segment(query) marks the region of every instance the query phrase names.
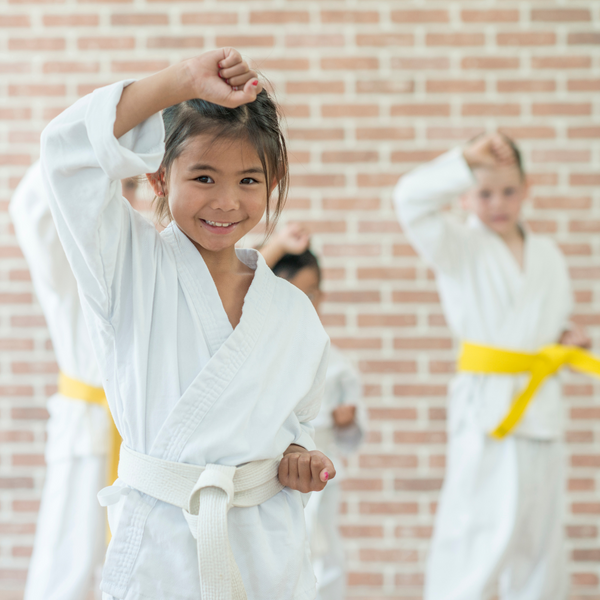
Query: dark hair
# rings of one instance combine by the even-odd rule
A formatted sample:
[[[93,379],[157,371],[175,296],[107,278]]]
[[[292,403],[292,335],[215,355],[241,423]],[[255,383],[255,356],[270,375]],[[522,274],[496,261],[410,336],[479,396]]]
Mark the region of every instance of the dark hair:
[[[302,270],[306,268],[315,269],[320,284],[321,278],[321,269],[317,258],[309,249],[301,254],[286,254],[274,265],[272,269],[275,275],[284,279],[290,281]]]
[[[286,201],[289,184],[287,147],[280,126],[280,117],[277,105],[264,89],[258,95],[255,101],[235,108],[228,108],[199,99],[188,100],[165,109],[162,114],[165,130],[165,152],[161,166],[167,180],[173,161],[180,156],[188,140],[197,135],[208,134],[213,136],[212,143],[222,139],[237,140],[246,140],[255,148],[264,171],[267,188],[267,203],[266,208],[267,230],[275,225]],[[169,208],[167,195],[154,198],[156,218],[160,222],[172,219]],[[273,181],[278,181],[278,196],[273,213],[274,218],[271,224],[271,211],[269,190]]]

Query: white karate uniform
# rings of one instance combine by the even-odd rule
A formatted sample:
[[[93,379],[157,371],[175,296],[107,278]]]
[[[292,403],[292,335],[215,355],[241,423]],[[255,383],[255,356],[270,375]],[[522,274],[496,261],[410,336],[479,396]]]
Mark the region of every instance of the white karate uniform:
[[[528,376],[484,375],[459,373],[449,385],[449,443],[446,480],[441,496],[427,572],[425,600],[483,600],[499,579],[503,600],[561,600],[566,597],[566,576],[563,552],[563,467],[561,390],[557,376],[549,379],[539,390],[514,434],[499,442],[486,435],[505,417],[515,395],[524,387]],[[400,220],[411,243],[435,270],[443,309],[449,326],[456,339],[507,349],[531,351],[558,341],[572,311],[572,297],[566,262],[553,240],[525,231],[524,271],[501,239],[473,215],[465,225],[443,208],[474,184],[474,178],[458,148],[402,177],[393,193]]]
[[[46,477],[38,519],[33,555],[30,564],[24,600],[81,600],[86,597],[94,582],[103,561],[106,545],[106,529],[105,512],[98,504],[95,494],[106,484],[109,423],[106,411],[103,407],[65,397],[57,393],[47,401],[50,417],[47,426]],[[57,361],[62,371],[71,377],[96,387],[102,384],[91,341],[88,335],[79,299],[77,285],[62,247],[52,217],[39,163],[35,163],[29,170],[17,188],[10,203],[10,211],[19,243],[28,263],[34,287],[49,329]]]
[[[158,113],[117,140],[112,133],[117,105],[126,82],[119,82],[84,97],[50,123],[42,135],[42,167],[52,196],[51,207],[64,247],[80,287],[85,314],[98,354],[110,408],[125,444],[133,450],[166,460],[195,464],[239,465],[261,459],[276,459],[293,443],[314,450],[313,430],[309,423],[318,413],[324,385],[329,341],[309,300],[296,287],[274,276],[256,250],[238,250],[238,257],[256,272],[246,295],[241,322],[232,329],[207,266],[190,240],[173,223],[160,234],[121,197],[119,179],[158,170],[164,153],[164,126]],[[198,600],[200,592],[196,544],[180,509],[133,490],[108,510],[113,537],[109,547],[101,585],[106,597],[131,600]],[[251,508],[231,508],[228,514],[229,539],[249,600],[312,600],[315,596],[315,579],[311,568],[304,517],[304,499],[301,493],[285,488],[269,500]]]
[[[306,508],[306,517],[311,545],[312,561],[317,581],[317,600],[344,600],[346,585],[345,560],[343,542],[339,531],[340,485],[346,475],[343,458],[356,449],[365,435],[367,422],[366,411],[362,403],[362,387],[358,374],[348,359],[335,346],[331,346],[323,400],[320,412],[313,424],[315,428],[315,441],[317,448],[332,460],[336,468],[336,477],[320,492],[312,494]],[[342,428],[335,426],[332,415],[335,408],[343,404],[357,406],[355,421],[350,427]]]

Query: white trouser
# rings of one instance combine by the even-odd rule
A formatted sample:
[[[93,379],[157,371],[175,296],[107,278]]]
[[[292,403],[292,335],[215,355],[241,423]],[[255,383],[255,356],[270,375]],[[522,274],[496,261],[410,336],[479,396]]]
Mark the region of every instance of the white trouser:
[[[438,509],[434,534],[426,573],[425,600],[487,600],[499,583],[501,600],[565,600],[567,593],[567,580],[563,541],[564,482],[563,445],[557,441],[540,441],[512,436],[498,442],[480,431],[466,429],[450,436],[447,473]]]
[[[339,529],[339,516],[341,491],[338,481],[328,484],[322,492],[313,493],[305,509],[307,529],[311,545],[312,562],[317,582],[317,600],[344,600],[346,587],[345,560],[343,543]]]
[[[76,456],[50,462],[47,467],[46,476],[38,519],[33,553],[29,569],[24,600],[86,600],[103,562],[106,549],[106,521],[105,510],[98,505],[96,494],[106,481],[106,456]]]

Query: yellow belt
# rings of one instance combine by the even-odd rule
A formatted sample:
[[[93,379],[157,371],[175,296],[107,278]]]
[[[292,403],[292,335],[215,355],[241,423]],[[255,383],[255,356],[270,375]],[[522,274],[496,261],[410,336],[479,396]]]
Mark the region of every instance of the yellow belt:
[[[457,367],[458,371],[465,371],[486,374],[500,374],[504,375],[530,373],[529,383],[515,398],[507,414],[502,421],[490,434],[494,438],[501,439],[508,435],[519,423],[537,390],[547,377],[554,375],[564,366],[568,366],[580,372],[600,377],[600,359],[580,348],[564,346],[557,344],[546,346],[534,353],[517,352],[481,345],[463,342]]]
[[[108,460],[107,479],[108,485],[112,485],[117,478],[120,446],[122,440],[110,413],[104,390],[101,388],[93,387],[77,380],[71,378],[62,372],[59,373],[58,388],[59,393],[66,397],[102,406],[106,409],[110,425],[110,442]]]

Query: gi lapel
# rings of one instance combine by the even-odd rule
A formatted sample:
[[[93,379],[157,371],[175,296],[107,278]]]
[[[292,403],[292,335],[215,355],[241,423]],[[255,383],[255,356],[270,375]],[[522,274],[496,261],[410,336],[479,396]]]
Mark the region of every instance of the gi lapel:
[[[275,279],[260,254],[253,250],[239,250],[238,255],[248,263],[256,263],[255,275],[244,300],[242,316],[238,325],[225,340],[221,333],[224,327],[223,319],[228,320],[224,309],[217,311],[212,308],[216,305],[214,295],[218,295],[214,282],[200,254],[186,237],[180,231],[178,235],[166,235],[165,239],[171,244],[176,258],[181,284],[191,309],[201,325],[215,351],[209,361],[184,393],[175,406],[161,429],[150,451],[150,455],[173,461],[177,461],[193,433],[237,373],[256,344],[270,309],[274,288]]]

